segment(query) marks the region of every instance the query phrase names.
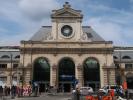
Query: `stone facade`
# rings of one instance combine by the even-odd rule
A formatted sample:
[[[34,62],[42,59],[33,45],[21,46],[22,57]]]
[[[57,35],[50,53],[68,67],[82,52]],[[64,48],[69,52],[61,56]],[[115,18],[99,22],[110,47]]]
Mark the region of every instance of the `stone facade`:
[[[17,69],[19,65],[20,58],[20,54],[19,47],[15,46],[15,47],[8,46],[6,47],[2,46],[4,47],[0,47],[0,85],[5,86],[5,85],[10,86],[12,84],[17,85],[18,81],[17,78],[18,72],[17,72],[18,70]]]
[[[42,28],[47,28],[47,30],[44,30],[44,34],[42,29],[38,32],[28,41],[21,41],[21,47],[20,45],[21,51],[21,55],[20,62],[23,66],[23,69],[25,69],[24,80],[27,83],[31,80],[33,79],[33,75],[34,63],[37,58],[41,57],[45,57],[50,65],[50,86],[54,86],[58,84],[58,72],[59,64],[60,60],[66,57],[72,59],[75,65],[75,76],[79,81],[79,86],[83,86],[84,85],[83,70],[83,65],[86,59],[89,58],[96,58],[100,66],[100,87],[109,84],[115,84],[115,68],[113,58],[113,46],[111,41],[106,41],[103,39],[96,33],[93,30],[90,26],[81,26],[82,22],[83,14],[82,16],[81,11],[72,9],[70,5],[67,2],[63,7],[63,8],[58,10],[54,10],[51,16],[52,22],[52,27],[49,26],[43,26]],[[62,34],[62,29],[64,25],[72,27],[72,32],[70,36],[66,36]],[[52,29],[49,32],[49,27]]]
[[[99,87],[101,87],[105,85],[120,84],[121,85],[123,81],[127,81],[129,85],[129,88],[133,88],[131,86],[133,82],[133,47],[114,47],[112,41],[106,41],[102,38],[89,26],[81,26],[83,17],[80,10],[76,10],[72,9],[69,3],[65,3],[61,9],[57,10],[53,10],[51,15],[52,25],[53,26],[42,26],[36,34],[28,41],[21,41],[20,48],[19,50],[19,47],[1,47],[0,50],[0,80],[4,85],[8,85],[8,86],[12,85],[13,80],[17,77],[17,81],[18,85],[23,84],[28,84],[30,80],[34,80],[34,78],[35,64],[38,58],[45,58],[47,61],[50,67],[50,75],[48,84],[51,86],[55,86],[59,87],[59,82],[60,84],[59,77],[60,63],[62,59],[67,58],[71,60],[74,64],[74,72],[75,79],[79,80],[78,81],[78,85],[80,86],[84,86],[85,84],[85,77],[84,75],[85,71],[84,67],[87,60],[88,59],[94,59],[98,62],[99,66],[99,74],[98,76],[100,77],[99,84],[100,82]],[[14,68],[12,67],[16,65],[20,65]],[[87,73],[88,76],[93,74],[91,74]],[[3,66],[4,63],[4,68]]]

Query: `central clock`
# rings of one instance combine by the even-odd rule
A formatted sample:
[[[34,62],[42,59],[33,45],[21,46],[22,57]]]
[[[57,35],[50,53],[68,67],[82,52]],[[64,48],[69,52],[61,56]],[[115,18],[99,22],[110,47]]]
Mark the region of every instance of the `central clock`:
[[[68,25],[65,25],[61,28],[61,32],[63,36],[67,37],[71,36],[73,31],[72,27]]]

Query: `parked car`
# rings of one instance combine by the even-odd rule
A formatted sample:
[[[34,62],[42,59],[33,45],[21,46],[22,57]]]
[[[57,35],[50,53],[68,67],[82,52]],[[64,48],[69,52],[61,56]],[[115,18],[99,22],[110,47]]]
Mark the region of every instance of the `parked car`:
[[[93,93],[93,89],[90,87],[81,87],[80,90],[80,94],[83,95],[87,95]]]
[[[110,90],[114,90],[116,96],[117,95],[122,96],[124,92],[123,93],[123,89],[122,86],[114,85],[107,85],[99,89],[98,93],[99,91],[99,93],[108,94]]]
[[[92,88],[90,87],[80,87],[79,92],[80,90],[80,95],[85,95],[92,94],[94,92]],[[76,91],[77,90],[72,90],[72,93],[75,93]]]

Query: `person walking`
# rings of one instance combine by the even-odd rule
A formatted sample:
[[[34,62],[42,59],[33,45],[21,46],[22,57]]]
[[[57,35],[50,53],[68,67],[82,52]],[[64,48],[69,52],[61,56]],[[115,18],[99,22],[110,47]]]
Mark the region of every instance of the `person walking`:
[[[16,95],[16,89],[17,91],[16,86],[13,85],[11,88],[11,98],[14,99]]]

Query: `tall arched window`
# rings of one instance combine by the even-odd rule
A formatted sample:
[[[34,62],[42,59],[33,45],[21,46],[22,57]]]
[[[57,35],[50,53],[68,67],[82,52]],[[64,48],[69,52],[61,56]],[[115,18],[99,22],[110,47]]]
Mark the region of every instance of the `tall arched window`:
[[[97,90],[100,86],[100,68],[99,64],[97,60],[93,58],[88,58],[84,63],[83,67],[84,67],[83,73],[84,75],[84,84],[85,86],[89,86],[93,88],[95,90]]]
[[[48,61],[44,58],[39,58],[35,61],[34,66],[34,78],[33,76],[34,80],[35,81],[50,81],[50,67]]]
[[[50,66],[47,59],[42,57],[41,57],[37,59],[36,59],[34,63],[33,77],[33,81],[38,83],[40,87],[39,91],[41,92],[45,92],[47,90],[45,89],[49,87],[50,79]]]
[[[64,92],[62,91],[66,92],[70,92],[71,90],[71,88],[73,88],[72,84],[73,84],[75,77],[75,65],[73,61],[69,58],[64,58],[62,59],[61,59],[60,63],[59,61],[58,73],[59,87],[61,91],[59,92]]]

